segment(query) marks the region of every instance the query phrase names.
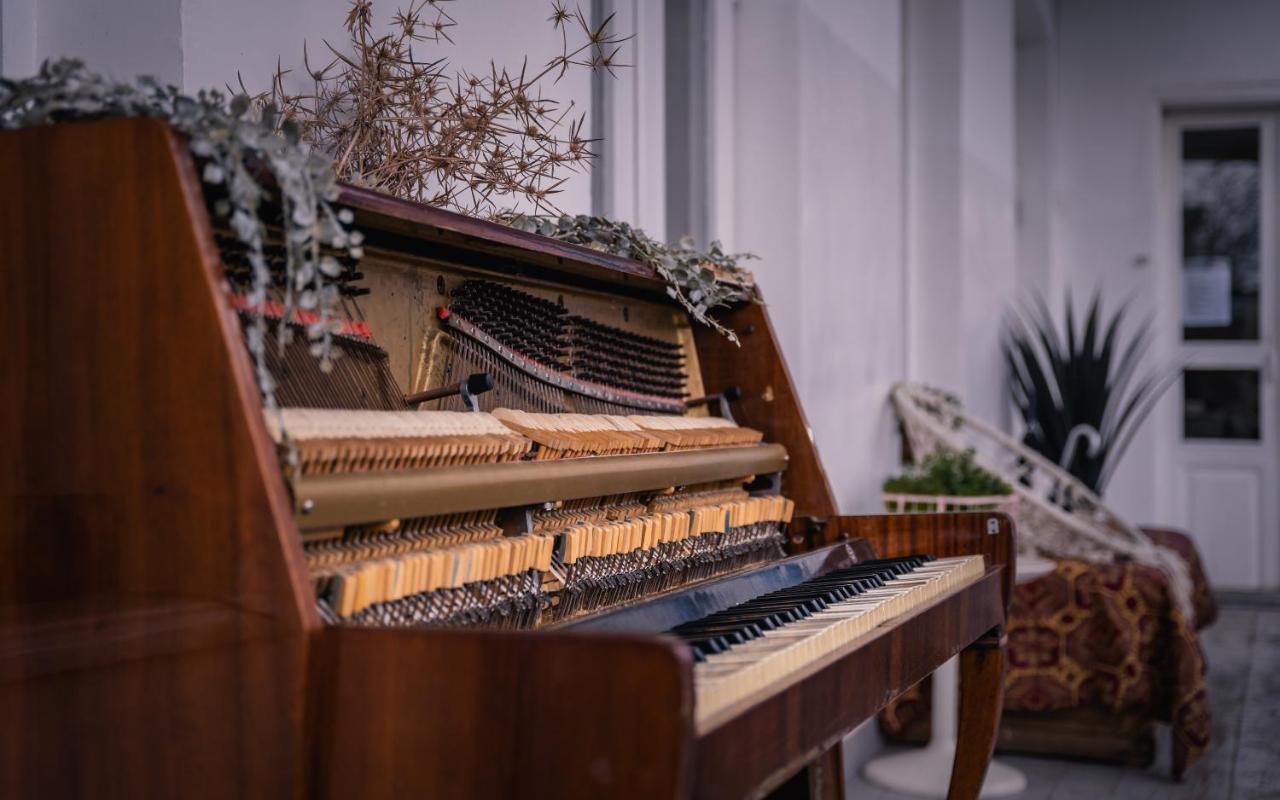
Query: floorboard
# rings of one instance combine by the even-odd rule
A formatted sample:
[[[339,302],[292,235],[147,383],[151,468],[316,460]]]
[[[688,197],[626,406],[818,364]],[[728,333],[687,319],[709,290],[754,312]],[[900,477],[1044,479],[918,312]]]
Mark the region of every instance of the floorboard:
[[[1213,718],[1212,745],[1202,760],[1189,770],[1182,784],[1171,781],[1168,730],[1158,730],[1156,762],[1148,769],[1133,769],[1058,759],[1000,756],[1001,760],[1025,772],[1029,787],[1014,800],[1198,800],[1280,800],[1280,691],[1280,608],[1261,603],[1225,606],[1218,621],[1204,632],[1202,640],[1209,665],[1209,694]],[[856,772],[849,780],[848,795],[859,800],[906,800],[905,796],[871,786]]]

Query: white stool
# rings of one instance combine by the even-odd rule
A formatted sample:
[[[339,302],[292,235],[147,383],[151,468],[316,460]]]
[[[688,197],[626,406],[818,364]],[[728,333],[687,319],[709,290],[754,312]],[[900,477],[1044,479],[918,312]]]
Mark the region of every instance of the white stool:
[[[923,797],[944,798],[947,794],[955,752],[958,721],[958,657],[953,657],[933,673],[932,689],[931,740],[924,748],[876,757],[864,765],[864,776],[869,782],[889,790]],[[1027,786],[1026,778],[1020,771],[993,759],[989,765],[980,795],[984,798],[999,798],[1021,793]],[[1019,558],[1016,565],[1017,583],[1027,582],[1053,571],[1055,562],[1034,556]]]

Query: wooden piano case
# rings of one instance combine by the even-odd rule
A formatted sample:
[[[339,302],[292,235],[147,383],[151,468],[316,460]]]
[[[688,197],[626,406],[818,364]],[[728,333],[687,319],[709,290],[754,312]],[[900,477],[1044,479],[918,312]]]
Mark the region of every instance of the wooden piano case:
[[[952,795],[976,797],[994,739],[1000,700],[1000,631],[1011,582],[1011,522],[1000,514],[839,517],[763,304],[743,303],[725,319],[742,337],[741,349],[703,328],[695,334],[705,391],[742,386],[738,417],[790,453],[783,489],[798,505],[789,548],[798,553],[826,546],[825,558],[967,553],[987,556],[988,573],[953,598],[926,606],[707,730],[694,726],[689,650],[673,638],[641,635],[347,627],[323,625],[309,586],[294,509],[268,431],[193,164],[183,142],[161,122],[115,120],[0,134],[0,236],[6,304],[0,386],[0,797],[500,796],[619,797],[748,796],[774,792],[840,796],[839,738],[958,651],[963,653],[962,731]],[[348,187],[344,195],[372,246],[511,276],[530,276],[627,298],[660,298],[662,282],[636,263]]]

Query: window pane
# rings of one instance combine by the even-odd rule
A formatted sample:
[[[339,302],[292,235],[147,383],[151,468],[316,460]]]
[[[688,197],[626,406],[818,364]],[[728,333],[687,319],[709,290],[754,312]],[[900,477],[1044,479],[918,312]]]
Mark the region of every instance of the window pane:
[[[1259,259],[1260,201],[1259,128],[1254,126],[1228,129],[1186,130],[1182,133],[1183,158],[1181,172],[1183,251],[1183,327],[1185,340],[1257,340],[1259,329]]]
[[[1235,370],[1189,369],[1184,371],[1184,437],[1188,439],[1235,439],[1260,440],[1260,386],[1259,371],[1255,369]]]

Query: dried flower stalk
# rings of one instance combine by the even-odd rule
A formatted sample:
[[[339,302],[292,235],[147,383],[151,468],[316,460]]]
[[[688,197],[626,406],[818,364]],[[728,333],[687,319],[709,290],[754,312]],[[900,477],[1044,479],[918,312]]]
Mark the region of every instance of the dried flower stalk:
[[[416,0],[393,17],[386,35],[373,33],[373,0],[353,0],[345,22],[350,44],[346,51],[324,42],[333,58],[322,68],[313,67],[304,44],[304,67],[313,84],[311,90],[296,94],[285,89],[288,71],[278,66],[270,90],[257,96],[262,104],[273,103],[282,110],[281,120],[294,120],[305,140],[334,159],[338,178],[405,198],[485,217],[525,199],[538,211],[558,211],[553,200],[571,173],[586,171],[593,154],[583,133],[584,115],[544,95],[544,81],[556,82],[571,68],[615,70],[623,38],[609,32],[612,15],[593,27],[579,8],[571,10],[560,0],[554,0],[548,22],[561,34],[562,50],[539,69],[530,70],[527,57],[517,72],[491,64],[487,75],[452,69],[445,58],[423,59],[414,45],[453,43],[447,31],[457,23],[442,7],[444,0]]]

